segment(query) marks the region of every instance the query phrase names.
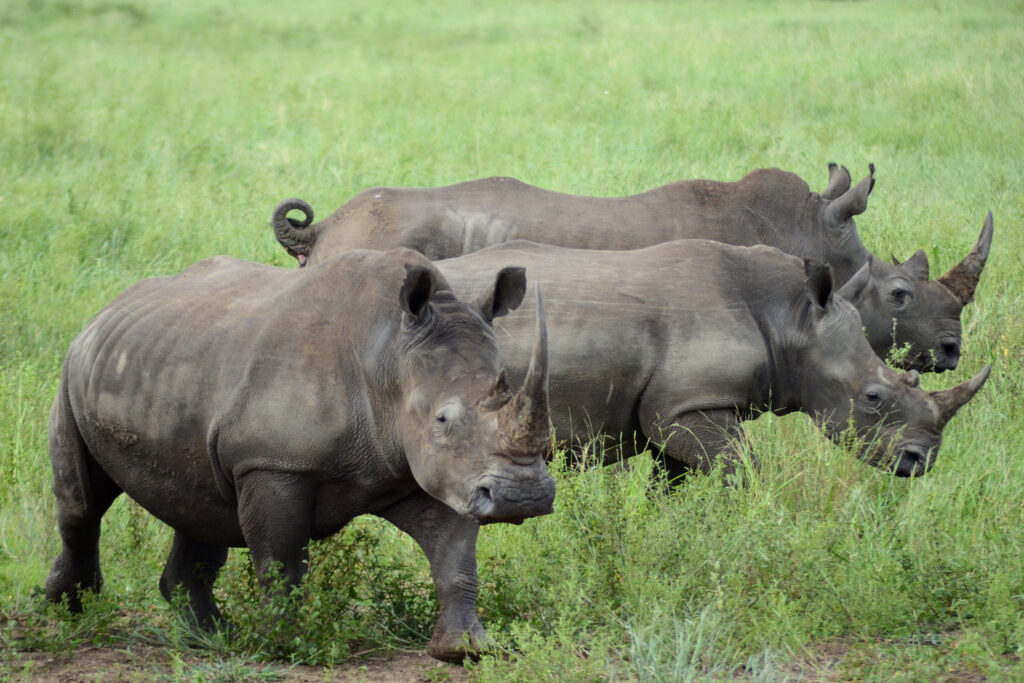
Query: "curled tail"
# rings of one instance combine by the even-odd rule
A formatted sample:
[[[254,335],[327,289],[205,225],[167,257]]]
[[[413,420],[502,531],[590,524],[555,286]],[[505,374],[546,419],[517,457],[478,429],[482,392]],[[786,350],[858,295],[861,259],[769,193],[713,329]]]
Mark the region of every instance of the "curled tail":
[[[305,229],[313,222],[314,213],[312,207],[302,199],[290,198],[282,201],[276,206],[273,212],[271,222],[277,241],[294,257],[299,261],[300,266],[304,266],[315,241],[316,233],[312,230]],[[304,214],[304,218],[298,222],[286,215],[293,210],[301,210]]]

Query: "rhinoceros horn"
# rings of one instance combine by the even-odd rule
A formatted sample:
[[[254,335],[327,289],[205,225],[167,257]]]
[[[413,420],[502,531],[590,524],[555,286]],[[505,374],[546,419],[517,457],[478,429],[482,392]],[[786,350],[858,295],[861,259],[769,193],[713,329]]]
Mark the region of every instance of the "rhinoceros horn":
[[[299,260],[300,265],[304,265],[315,239],[315,233],[310,230],[303,230],[312,223],[314,215],[312,207],[302,199],[290,198],[280,202],[273,211],[271,223],[276,237],[280,244],[293,256]],[[295,221],[286,215],[293,210],[301,210],[305,215],[302,221]]]
[[[829,170],[829,178],[827,187],[821,194],[822,198],[830,200],[836,199],[848,190],[851,184],[851,177],[848,169],[844,166],[840,166],[833,162],[829,162],[828,166]]]
[[[503,451],[522,454],[535,454],[544,453],[550,438],[548,402],[548,384],[549,378],[546,316],[541,292],[538,285],[536,331],[532,356],[524,383],[512,400],[500,409],[499,420],[500,445]]]
[[[946,286],[963,305],[969,304],[974,299],[974,293],[989,254],[993,233],[993,218],[990,210],[986,217],[982,231],[976,244],[965,258],[948,272],[939,278],[938,282]]]
[[[852,217],[863,213],[867,207],[867,198],[873,188],[875,168],[873,162],[869,167],[869,174],[854,187],[846,191],[830,202],[825,211],[826,225],[841,226]],[[832,179],[830,178],[829,188],[832,186]]]
[[[956,413],[959,409],[969,401],[986,382],[991,372],[991,366],[987,365],[971,379],[950,389],[929,392],[931,397],[936,403],[940,412],[940,422],[943,427]]]

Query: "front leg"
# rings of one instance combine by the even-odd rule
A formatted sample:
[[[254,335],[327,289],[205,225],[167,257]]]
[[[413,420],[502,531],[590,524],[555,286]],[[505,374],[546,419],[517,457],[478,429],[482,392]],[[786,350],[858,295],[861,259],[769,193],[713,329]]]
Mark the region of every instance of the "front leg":
[[[460,516],[445,504],[435,499],[421,489],[417,489],[414,493],[376,514],[392,523],[415,540],[428,557],[440,609],[428,649],[430,655],[443,661],[460,662],[467,656],[490,648],[494,645],[478,620],[476,614],[476,599],[478,587],[476,565],[476,542],[479,526],[475,521]]]
[[[271,565],[277,562],[286,587],[300,584],[308,569],[308,547],[311,535],[315,486],[307,477],[283,472],[253,471],[240,478],[237,483],[238,514],[240,526],[250,553],[260,585],[266,588]]]
[[[669,419],[656,416],[645,422],[648,438],[661,447],[659,458],[668,472],[669,482],[680,483],[693,469],[708,473],[720,457],[723,462],[723,473],[727,475],[734,473],[744,460],[744,449],[753,466],[758,466],[757,458],[749,448],[745,449],[746,439],[741,422],[735,411],[730,409],[714,409],[687,412]]]

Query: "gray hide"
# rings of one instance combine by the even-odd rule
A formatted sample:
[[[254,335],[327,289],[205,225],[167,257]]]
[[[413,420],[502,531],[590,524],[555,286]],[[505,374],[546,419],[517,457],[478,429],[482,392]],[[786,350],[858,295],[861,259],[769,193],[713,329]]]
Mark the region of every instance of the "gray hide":
[[[144,280],[125,291],[90,322],[68,351],[49,423],[49,442],[62,548],[47,579],[46,594],[55,601],[67,595],[73,611],[81,608],[80,591],[102,587],[98,547],[101,516],[122,491],[176,531],[159,587],[165,598],[184,588],[198,624],[209,629],[222,621],[210,589],[230,547],[248,546],[261,582],[272,562],[280,562],[284,578],[293,586],[305,576],[309,540],[329,537],[359,514],[378,514],[413,537],[428,556],[441,609],[429,652],[440,659],[456,659],[488,642],[475,613],[477,524],[499,521],[515,522],[551,512],[555,486],[541,458],[548,443],[546,338],[542,318],[538,323],[535,370],[517,395],[509,393],[490,321],[520,304],[525,290],[523,268],[496,269],[471,295],[474,306],[456,298],[434,266],[418,253],[403,249],[386,253],[352,252],[299,272],[219,257],[208,259],[174,276]]]
[[[517,241],[436,263],[456,292],[472,290],[495,269],[507,263],[527,263],[529,278],[544,288],[551,338],[550,410],[556,440],[579,442],[599,433],[620,440],[625,458],[652,442],[662,445],[670,475],[677,476],[692,468],[708,470],[716,453],[724,452],[728,471],[739,456],[731,437],[742,441],[742,422],[768,410],[777,414],[807,412],[836,442],[856,435],[861,459],[902,476],[925,474],[934,463],[944,425],[987,379],[988,367],[967,383],[946,391],[927,392],[919,388],[917,371],[899,374],[877,359],[861,332],[861,320],[852,305],[833,292],[829,269],[766,246],[736,247],[704,240],[682,240],[633,251],[575,250]],[[529,356],[530,307],[526,306],[495,324],[500,350],[513,382],[521,376]],[[864,284],[867,266],[848,285]],[[852,418],[855,432],[841,436]]]
[[[272,222],[278,241],[303,265],[348,249],[404,246],[418,250],[433,260],[455,257],[516,238],[571,248],[615,250],[635,249],[675,239],[702,238],[738,245],[769,244],[797,256],[830,264],[837,283],[842,285],[870,259],[872,266],[868,283],[856,302],[872,349],[884,360],[894,347],[910,347],[900,363],[905,370],[940,371],[956,368],[961,346],[960,310],[971,300],[989,250],[992,235],[990,215],[972,254],[937,281],[928,281],[928,257],[921,250],[905,263],[893,264],[872,257],[859,238],[853,217],[864,212],[874,183],[873,170],[853,188],[846,168],[831,164],[828,187],[820,196],[795,174],[777,169],[757,169],[735,183],[700,180],[678,181],[638,195],[608,198],[569,195],[536,188],[511,178],[495,177],[435,188],[373,188],[360,193],[327,218],[314,224],[311,206],[299,199],[286,199],[274,210]],[[287,217],[289,210],[301,210],[305,215],[301,221]]]

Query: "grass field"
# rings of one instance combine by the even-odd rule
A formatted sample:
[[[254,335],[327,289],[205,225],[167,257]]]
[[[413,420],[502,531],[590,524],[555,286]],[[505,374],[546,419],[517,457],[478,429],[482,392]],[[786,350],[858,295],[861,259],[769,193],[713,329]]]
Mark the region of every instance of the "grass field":
[[[778,165],[823,190],[829,160],[847,164],[857,180],[877,164],[877,184],[858,227],[874,254],[904,258],[923,246],[936,276],[957,262],[976,241],[986,210],[994,211],[996,240],[974,304],[965,309],[963,360],[955,373],[923,378],[926,389],[946,388],[993,364],[988,386],[948,426],[938,464],[924,479],[898,480],[871,469],[833,447],[803,415],[760,419],[750,429],[765,466],[747,489],[726,489],[701,476],[671,495],[648,491],[650,458],[637,458],[633,469],[571,472],[558,461],[556,514],[515,527],[486,527],[479,542],[481,620],[509,654],[470,665],[474,680],[908,679],[1024,679],[1024,348],[1024,77],[1024,2],[1016,1],[717,2],[380,2],[317,0],[303,3],[124,0],[5,0],[0,12],[0,676],[40,673],[25,653],[158,646],[175,663],[159,675],[188,681],[261,677],[256,662],[267,660],[344,667],[367,655],[424,647],[436,608],[424,556],[393,528],[366,518],[315,549],[310,591],[293,620],[256,596],[246,553],[234,550],[217,592],[242,634],[232,642],[189,634],[160,599],[156,584],[171,539],[168,530],[122,496],[103,522],[104,591],[77,619],[44,603],[40,590],[58,546],[46,448],[46,421],[66,346],[93,314],[129,284],[222,253],[292,268],[295,263],[275,242],[267,222],[277,200],[300,195],[322,216],[371,185],[440,185],[488,175],[510,175],[542,187],[581,194],[622,195],[683,178],[737,179],[753,168]]]

